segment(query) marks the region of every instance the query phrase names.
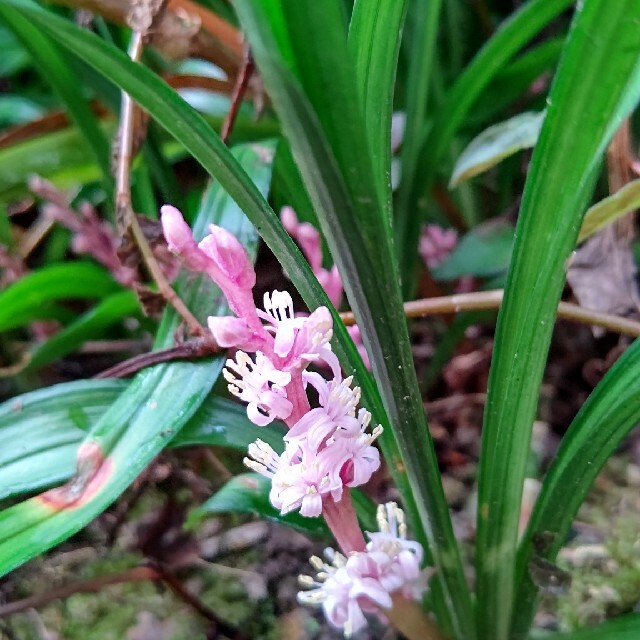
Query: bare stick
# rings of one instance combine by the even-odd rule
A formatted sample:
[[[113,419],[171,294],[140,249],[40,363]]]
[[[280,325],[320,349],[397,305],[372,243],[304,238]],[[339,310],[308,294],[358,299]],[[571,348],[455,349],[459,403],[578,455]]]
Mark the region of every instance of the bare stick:
[[[242,65],[238,74],[231,98],[231,103],[229,111],[226,116],[221,129],[221,139],[226,144],[231,133],[239,110],[240,105],[247,89],[249,81],[254,69],[254,62],[249,47],[246,45],[243,54]]]
[[[404,303],[405,316],[413,318],[475,310],[490,310],[499,308],[503,298],[503,290],[486,291],[423,299]],[[136,356],[98,374],[95,378],[126,377],[141,369],[156,364],[181,359],[190,359],[214,355],[221,349],[212,342],[200,338],[178,346]],[[571,303],[560,302],[558,308],[558,317],[562,319],[605,328],[612,332],[635,337],[640,337],[640,322],[610,314],[592,311]],[[356,324],[353,312],[344,312],[339,315],[346,326],[350,326]]]
[[[7,616],[33,608],[41,607],[55,600],[65,598],[78,593],[90,593],[102,590],[105,586],[129,582],[155,580],[161,579],[160,573],[151,567],[137,567],[117,574],[104,576],[86,581],[76,582],[48,592],[16,601],[0,606],[0,616]]]
[[[422,299],[405,303],[404,308],[407,317],[420,317],[474,310],[487,310],[500,308],[503,297],[503,289],[483,292],[478,292]],[[613,332],[636,337],[640,335],[640,322],[635,321],[615,315],[589,310],[572,303],[560,302],[558,308],[558,317],[566,320],[570,320],[585,324],[602,327]],[[345,325],[349,326],[355,324],[355,318],[352,312],[339,314]]]
[[[130,229],[141,254],[145,264],[163,297],[169,302],[183,319],[189,328],[190,332],[195,335],[205,335],[205,330],[197,319],[189,310],[170,285],[156,260],[132,208],[131,201],[130,169],[133,144],[133,127],[135,104],[127,93],[123,91],[122,95],[121,116],[118,143],[118,152],[116,172],[116,217],[121,230]],[[143,46],[143,33],[133,30],[129,53],[132,60],[136,61],[140,59]]]
[[[221,350],[214,341],[206,338],[197,338],[186,343],[169,348],[138,355],[124,361],[96,375],[95,378],[114,378],[127,377],[144,368],[165,362],[186,359],[209,357]]]

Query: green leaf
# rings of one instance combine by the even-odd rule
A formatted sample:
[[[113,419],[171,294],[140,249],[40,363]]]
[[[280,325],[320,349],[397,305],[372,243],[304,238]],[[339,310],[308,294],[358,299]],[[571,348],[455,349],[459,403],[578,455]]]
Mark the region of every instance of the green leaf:
[[[34,320],[46,317],[48,305],[55,301],[78,298],[100,299],[120,290],[121,287],[104,268],[89,262],[74,262],[43,267],[19,280],[0,293],[0,331],[4,331],[24,325]]]
[[[107,298],[40,345],[36,347],[31,354],[28,369],[41,367],[67,355],[75,350],[84,342],[90,339],[97,339],[104,331],[124,318],[140,312],[140,305],[137,297],[133,291],[123,291]]]
[[[307,518],[295,512],[283,516],[270,504],[269,497],[271,483],[269,479],[257,473],[245,473],[233,477],[219,490],[199,507],[190,513],[186,523],[186,528],[195,528],[206,516],[228,513],[252,514],[285,524],[308,534],[325,538],[329,535],[329,531],[323,519],[319,517],[315,518]]]
[[[396,240],[397,245],[404,248],[400,257],[401,273],[404,280],[413,271],[416,260],[419,229],[423,221],[430,194],[445,157],[455,137],[480,95],[488,88],[489,84],[524,45],[537,35],[544,27],[572,4],[574,0],[529,0],[507,20],[501,23],[500,27],[471,61],[449,90],[434,117],[427,136],[421,147],[418,164],[422,172],[411,188],[413,189],[409,206],[404,209],[403,217],[397,221],[399,234]]]
[[[89,429],[127,387],[127,383],[119,380],[90,380],[52,386],[13,398],[0,405],[0,499],[50,486],[69,479],[75,470],[76,453],[79,445]]]
[[[622,114],[621,105],[632,103],[640,87],[627,85],[636,75],[640,45],[640,32],[634,25],[640,18],[640,5],[632,0],[612,4],[603,0],[589,0],[579,5],[549,97],[547,113],[528,173],[516,234],[516,240],[503,303],[499,313],[482,438],[482,455],[479,472],[477,555],[478,628],[480,636],[504,640],[510,637],[509,626],[515,603],[514,582],[518,521],[532,426],[535,417],[542,376],[560,296],[564,285],[566,261],[575,245],[577,234],[604,150]]]
[[[89,430],[128,387],[128,382],[121,380],[104,380],[96,379],[59,384],[15,397],[0,405],[0,499],[48,487],[71,478],[75,470],[77,450]],[[272,426],[260,429],[247,418],[245,409],[235,402],[210,394],[195,413],[170,443],[170,447],[203,446],[218,446],[245,452],[250,443],[259,438],[271,445],[278,452],[282,451],[284,426]]]
[[[0,574],[4,574],[76,532],[112,503],[147,465],[174,437],[196,411],[209,392],[222,368],[224,357],[220,356],[206,360],[158,365],[139,373],[128,387],[92,427],[79,451],[90,451],[90,458],[79,458],[78,474],[65,486],[13,506],[0,513]],[[230,198],[222,193],[219,183],[215,183],[204,196],[194,230],[194,235],[203,236],[208,223],[214,222],[228,229],[255,254],[255,231]],[[222,296],[207,278],[181,278],[177,288],[183,299],[201,319],[212,312],[212,300],[218,313],[224,313],[226,308],[221,302]],[[263,192],[267,192],[270,179],[270,158],[265,158],[264,149],[242,148],[236,152],[239,161],[252,173]],[[171,344],[180,319],[169,309],[165,314],[156,338],[156,347],[164,347]]]
[[[474,105],[472,110],[468,115],[468,121],[482,123],[492,120],[510,104],[525,93],[533,83],[547,72],[555,70],[564,46],[564,36],[550,39],[528,49],[512,62],[504,67],[495,77]],[[532,96],[533,101],[543,96]]]
[[[424,530],[416,529],[417,537],[424,543],[426,530],[429,550],[439,568],[437,614],[457,625],[459,637],[472,638],[471,605],[432,444],[425,420],[406,328],[389,225],[376,185],[354,74],[349,59],[340,10],[336,2],[312,3],[271,0],[267,3],[239,0],[235,5],[260,70],[334,258],[340,270],[349,300],[354,309],[389,418],[380,442],[415,528],[420,527],[415,518],[417,510]],[[377,416],[382,415],[374,399],[358,371],[365,404]]]
[[[245,407],[239,404],[212,394],[201,406],[190,420],[171,442],[171,447],[199,446],[203,445],[223,447],[245,452],[249,444],[259,438],[271,446],[277,453],[281,453],[284,449],[283,437],[286,432],[286,427],[280,423],[274,423],[266,427],[258,427],[248,419]]]
[[[436,50],[442,4],[442,0],[417,0],[410,4],[406,33],[404,37],[408,52],[408,76],[406,86],[406,120],[401,152],[401,179],[398,189],[397,203],[394,212],[394,221],[401,239],[404,227],[413,214],[413,192],[420,173],[419,157],[422,146],[430,90],[434,83],[433,73],[437,63]],[[410,261],[403,255],[406,246],[401,240],[397,246],[405,296],[413,289],[413,280],[408,266],[415,263],[416,252]]]
[[[636,640],[640,635],[640,614],[633,613],[608,620],[601,624],[594,627],[581,629],[571,632],[550,634],[540,638],[540,640]]]
[[[640,421],[640,341],[636,340],[630,348],[620,357],[591,394],[570,426],[555,457],[552,465],[545,477],[525,534],[518,550],[516,581],[518,607],[514,615],[513,638],[524,637],[534,613],[534,606],[537,601],[537,591],[529,577],[527,569],[533,553],[532,541],[536,535],[543,532],[553,538],[553,543],[541,555],[545,559],[553,562],[560,548],[565,542],[573,520],[590,487],[610,456],[614,453],[628,434]]]
[[[523,149],[535,147],[544,117],[544,112],[535,113],[531,112],[525,112],[488,128],[473,139],[460,155],[456,162],[450,181],[449,188],[454,187],[477,175],[486,171],[508,157]]]
[[[271,504],[269,498],[271,484],[269,479],[257,473],[246,473],[235,476],[210,498],[190,513],[185,526],[192,529],[209,515],[225,513],[237,513],[252,514],[290,526],[313,536],[328,537],[331,533],[321,517],[310,518],[302,516],[296,511],[282,516]],[[355,509],[362,526],[366,531],[377,531],[376,512],[374,503],[357,489],[352,494]],[[282,439],[278,449],[282,449]]]
[[[637,179],[623,186],[619,191],[595,204],[587,210],[578,237],[578,243],[582,242],[592,235],[596,233],[613,222],[640,207],[640,179]]]
[[[4,26],[0,25],[0,40],[3,44],[3,54],[0,58],[0,76],[5,78],[13,76],[29,66],[29,55],[12,32]]]
[[[101,168],[106,192],[110,198],[113,188],[113,178],[111,170],[111,156],[110,145],[82,92],[82,86],[78,82],[62,52],[56,45],[17,10],[9,4],[0,3],[0,16],[10,27],[29,51],[37,68],[45,80],[50,82],[64,104],[73,120],[83,135],[83,143],[89,147],[97,164]]]
[[[442,264],[432,269],[433,276],[439,280],[454,280],[465,275],[484,277],[495,275],[507,269],[510,261],[513,248],[514,236],[514,227],[507,223],[502,221],[493,221],[476,227],[462,238],[453,251]]]
[[[92,155],[82,142],[82,135],[76,127],[70,127],[59,131],[40,135],[31,139],[19,142],[0,150],[0,202],[22,197],[28,193],[27,182],[30,175],[37,174],[47,179],[61,189],[75,188],[84,183],[99,180],[100,171],[93,161]],[[105,133],[113,132],[113,125],[105,127]]]
[[[354,62],[355,81],[360,95],[366,130],[368,134],[374,174],[377,178],[380,200],[384,203],[386,215],[391,219],[392,196],[390,167],[391,163],[391,121],[393,106],[394,84],[402,30],[408,3],[406,0],[355,0],[348,36],[348,48]]]

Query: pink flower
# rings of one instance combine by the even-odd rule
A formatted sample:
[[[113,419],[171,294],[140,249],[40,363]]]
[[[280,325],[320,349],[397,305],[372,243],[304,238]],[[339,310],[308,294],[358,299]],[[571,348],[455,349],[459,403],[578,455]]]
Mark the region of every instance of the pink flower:
[[[371,369],[371,365],[370,361],[369,356],[363,343],[360,329],[357,325],[347,326],[347,331],[351,337],[367,369]]]
[[[344,380],[334,379],[329,383],[317,373],[305,373],[304,378],[318,390],[320,407],[311,410],[306,414],[290,429],[284,439],[289,442],[304,440],[311,449],[317,450],[324,441],[335,433],[339,428],[350,434],[359,433],[359,424],[355,416],[355,410],[360,398],[360,391],[358,387],[351,389],[352,376]]]
[[[277,455],[270,446],[261,441],[256,441],[248,450],[250,458],[245,459],[245,464],[259,473],[271,478],[272,484],[270,495],[270,501],[283,515],[297,509],[306,517],[318,517],[322,512],[322,498],[330,494],[334,500],[339,501],[342,493],[342,484],[332,479],[323,454],[316,454],[303,444],[289,443],[281,456]]]
[[[453,229],[444,229],[438,225],[431,224],[423,227],[419,243],[419,252],[423,260],[429,268],[434,268],[440,265],[451,253],[457,245],[457,232]]]
[[[316,557],[311,557],[311,563],[317,573],[316,577],[300,576],[300,584],[308,590],[298,593],[298,600],[305,604],[322,605],[327,620],[333,625],[343,630],[346,638],[366,626],[365,613],[378,613],[392,606],[392,595],[398,591],[408,597],[418,598],[424,590],[420,572],[420,564],[422,557],[422,548],[418,543],[406,541],[403,512],[392,502],[378,507],[378,521],[383,530],[375,539],[368,543],[365,551],[352,553],[348,558],[330,549],[325,550],[326,562]]]
[[[268,323],[266,330],[275,335],[273,349],[279,368],[294,373],[300,373],[312,362],[319,360],[326,362],[338,375],[340,370],[337,358],[331,350],[330,341],[333,334],[333,322],[330,312],[324,307],[320,307],[308,316],[295,316],[290,293],[277,291],[263,295],[265,312],[258,310],[258,316]]]
[[[291,380],[290,374],[276,369],[271,361],[261,352],[256,352],[256,362],[252,361],[246,353],[238,351],[235,361],[228,359],[222,374],[229,383],[229,391],[244,401],[248,402],[247,413],[250,420],[261,427],[270,423],[275,419],[286,419],[292,411],[292,403],[287,399],[285,387]]]
[[[380,457],[379,452],[372,444],[380,436],[384,429],[379,425],[370,433],[365,432],[371,421],[371,414],[364,409],[360,409],[356,423],[358,427],[355,435],[341,430],[336,431],[326,444],[326,448],[332,464],[333,472],[338,475],[343,485],[353,488],[364,484],[369,481],[372,475],[380,466]]]
[[[245,465],[272,479],[271,503],[284,514],[298,508],[303,516],[317,516],[323,511],[323,499],[331,499],[339,503],[345,486],[354,487],[367,482],[380,465],[379,451],[371,444],[382,432],[380,425],[371,433],[366,433],[372,415],[363,408],[355,415],[360,396],[360,388],[350,388],[352,379],[326,381],[317,373],[304,373],[305,380],[317,389],[321,406],[306,412],[296,423],[285,437],[286,447],[283,456],[278,456],[262,442],[252,444]]]

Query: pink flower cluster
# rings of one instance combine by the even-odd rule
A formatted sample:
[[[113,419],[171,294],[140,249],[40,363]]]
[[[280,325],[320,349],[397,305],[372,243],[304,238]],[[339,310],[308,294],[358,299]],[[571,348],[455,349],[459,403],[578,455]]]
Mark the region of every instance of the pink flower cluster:
[[[337,358],[331,349],[332,318],[327,308],[320,307],[307,316],[295,316],[291,296],[285,292],[275,291],[264,296],[264,310],[256,309],[252,291],[255,281],[253,266],[238,240],[223,229],[212,225],[210,234],[197,245],[179,210],[165,205],[162,209],[163,228],[170,248],[193,270],[206,272],[222,289],[235,316],[209,317],[208,325],[219,346],[238,348],[235,359],[228,359],[223,374],[228,383],[230,392],[247,403],[247,416],[257,425],[264,426],[277,419],[285,421],[291,429],[285,437],[286,447],[281,456],[259,440],[250,447],[246,465],[272,479],[271,503],[284,514],[297,509],[305,516],[313,517],[322,514],[323,500],[341,501],[344,487],[355,487],[367,482],[380,465],[379,451],[371,444],[382,432],[380,425],[368,433],[371,414],[362,408],[356,412],[361,389],[351,387],[352,378],[343,379]],[[323,363],[332,374],[328,381],[319,373],[305,370],[312,363]],[[317,391],[319,406],[311,410],[307,394],[309,384]]]
[[[366,624],[365,612],[379,614],[381,610],[392,608],[392,594],[399,593],[408,598],[417,599],[424,590],[420,569],[423,552],[421,544],[406,540],[406,527],[403,513],[394,502],[378,506],[379,533],[367,533],[370,540],[364,551],[353,553],[348,557],[329,549],[325,550],[326,562],[317,557],[311,557],[311,563],[317,573],[316,579],[310,576],[300,576],[300,585],[309,590],[298,593],[299,601],[306,604],[322,606],[327,620],[336,627],[342,629],[347,637],[363,628]]]
[[[360,395],[359,387],[351,388],[352,378],[325,380],[319,373],[305,372],[303,376],[305,383],[313,385],[318,393],[320,406],[310,410],[295,423],[284,438],[286,445],[283,455],[278,455],[270,446],[259,440],[249,447],[249,458],[245,458],[245,464],[254,470],[270,478],[272,482],[270,497],[271,503],[284,514],[297,509],[304,516],[312,517],[321,515],[323,508],[323,501],[330,498],[336,502],[341,500],[344,487],[355,487],[366,483],[380,464],[379,451],[371,444],[383,432],[380,426],[367,433],[372,414],[364,409],[356,410]]]

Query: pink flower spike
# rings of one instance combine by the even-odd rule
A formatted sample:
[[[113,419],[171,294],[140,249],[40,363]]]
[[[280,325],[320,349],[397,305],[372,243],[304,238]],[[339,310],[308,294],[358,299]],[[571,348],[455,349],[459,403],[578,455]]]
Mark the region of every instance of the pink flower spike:
[[[289,206],[286,206],[281,209],[280,218],[284,227],[291,237],[297,241],[301,249],[315,274],[322,268],[322,251],[320,235],[317,229],[311,224],[306,222],[300,223],[293,208]]]
[[[371,366],[369,355],[364,346],[360,329],[357,325],[352,325],[347,327],[347,331],[351,337],[361,357],[366,368],[370,370]]]
[[[185,221],[180,211],[176,208],[170,205],[165,205],[161,207],[161,221],[165,238],[170,250],[174,253],[179,256],[188,268],[197,271],[202,271],[206,270],[208,262],[207,258],[199,248],[193,237],[192,231]]]
[[[341,303],[343,295],[343,284],[337,266],[335,264],[330,270],[322,269],[314,272],[318,280],[334,307],[339,307]]]
[[[285,205],[281,210],[280,217],[283,225],[291,237],[295,239],[299,245],[309,264],[332,304],[336,307],[340,305],[343,294],[343,284],[337,268],[334,264],[330,271],[322,268],[322,247],[320,233],[311,223],[300,223],[293,208]]]

